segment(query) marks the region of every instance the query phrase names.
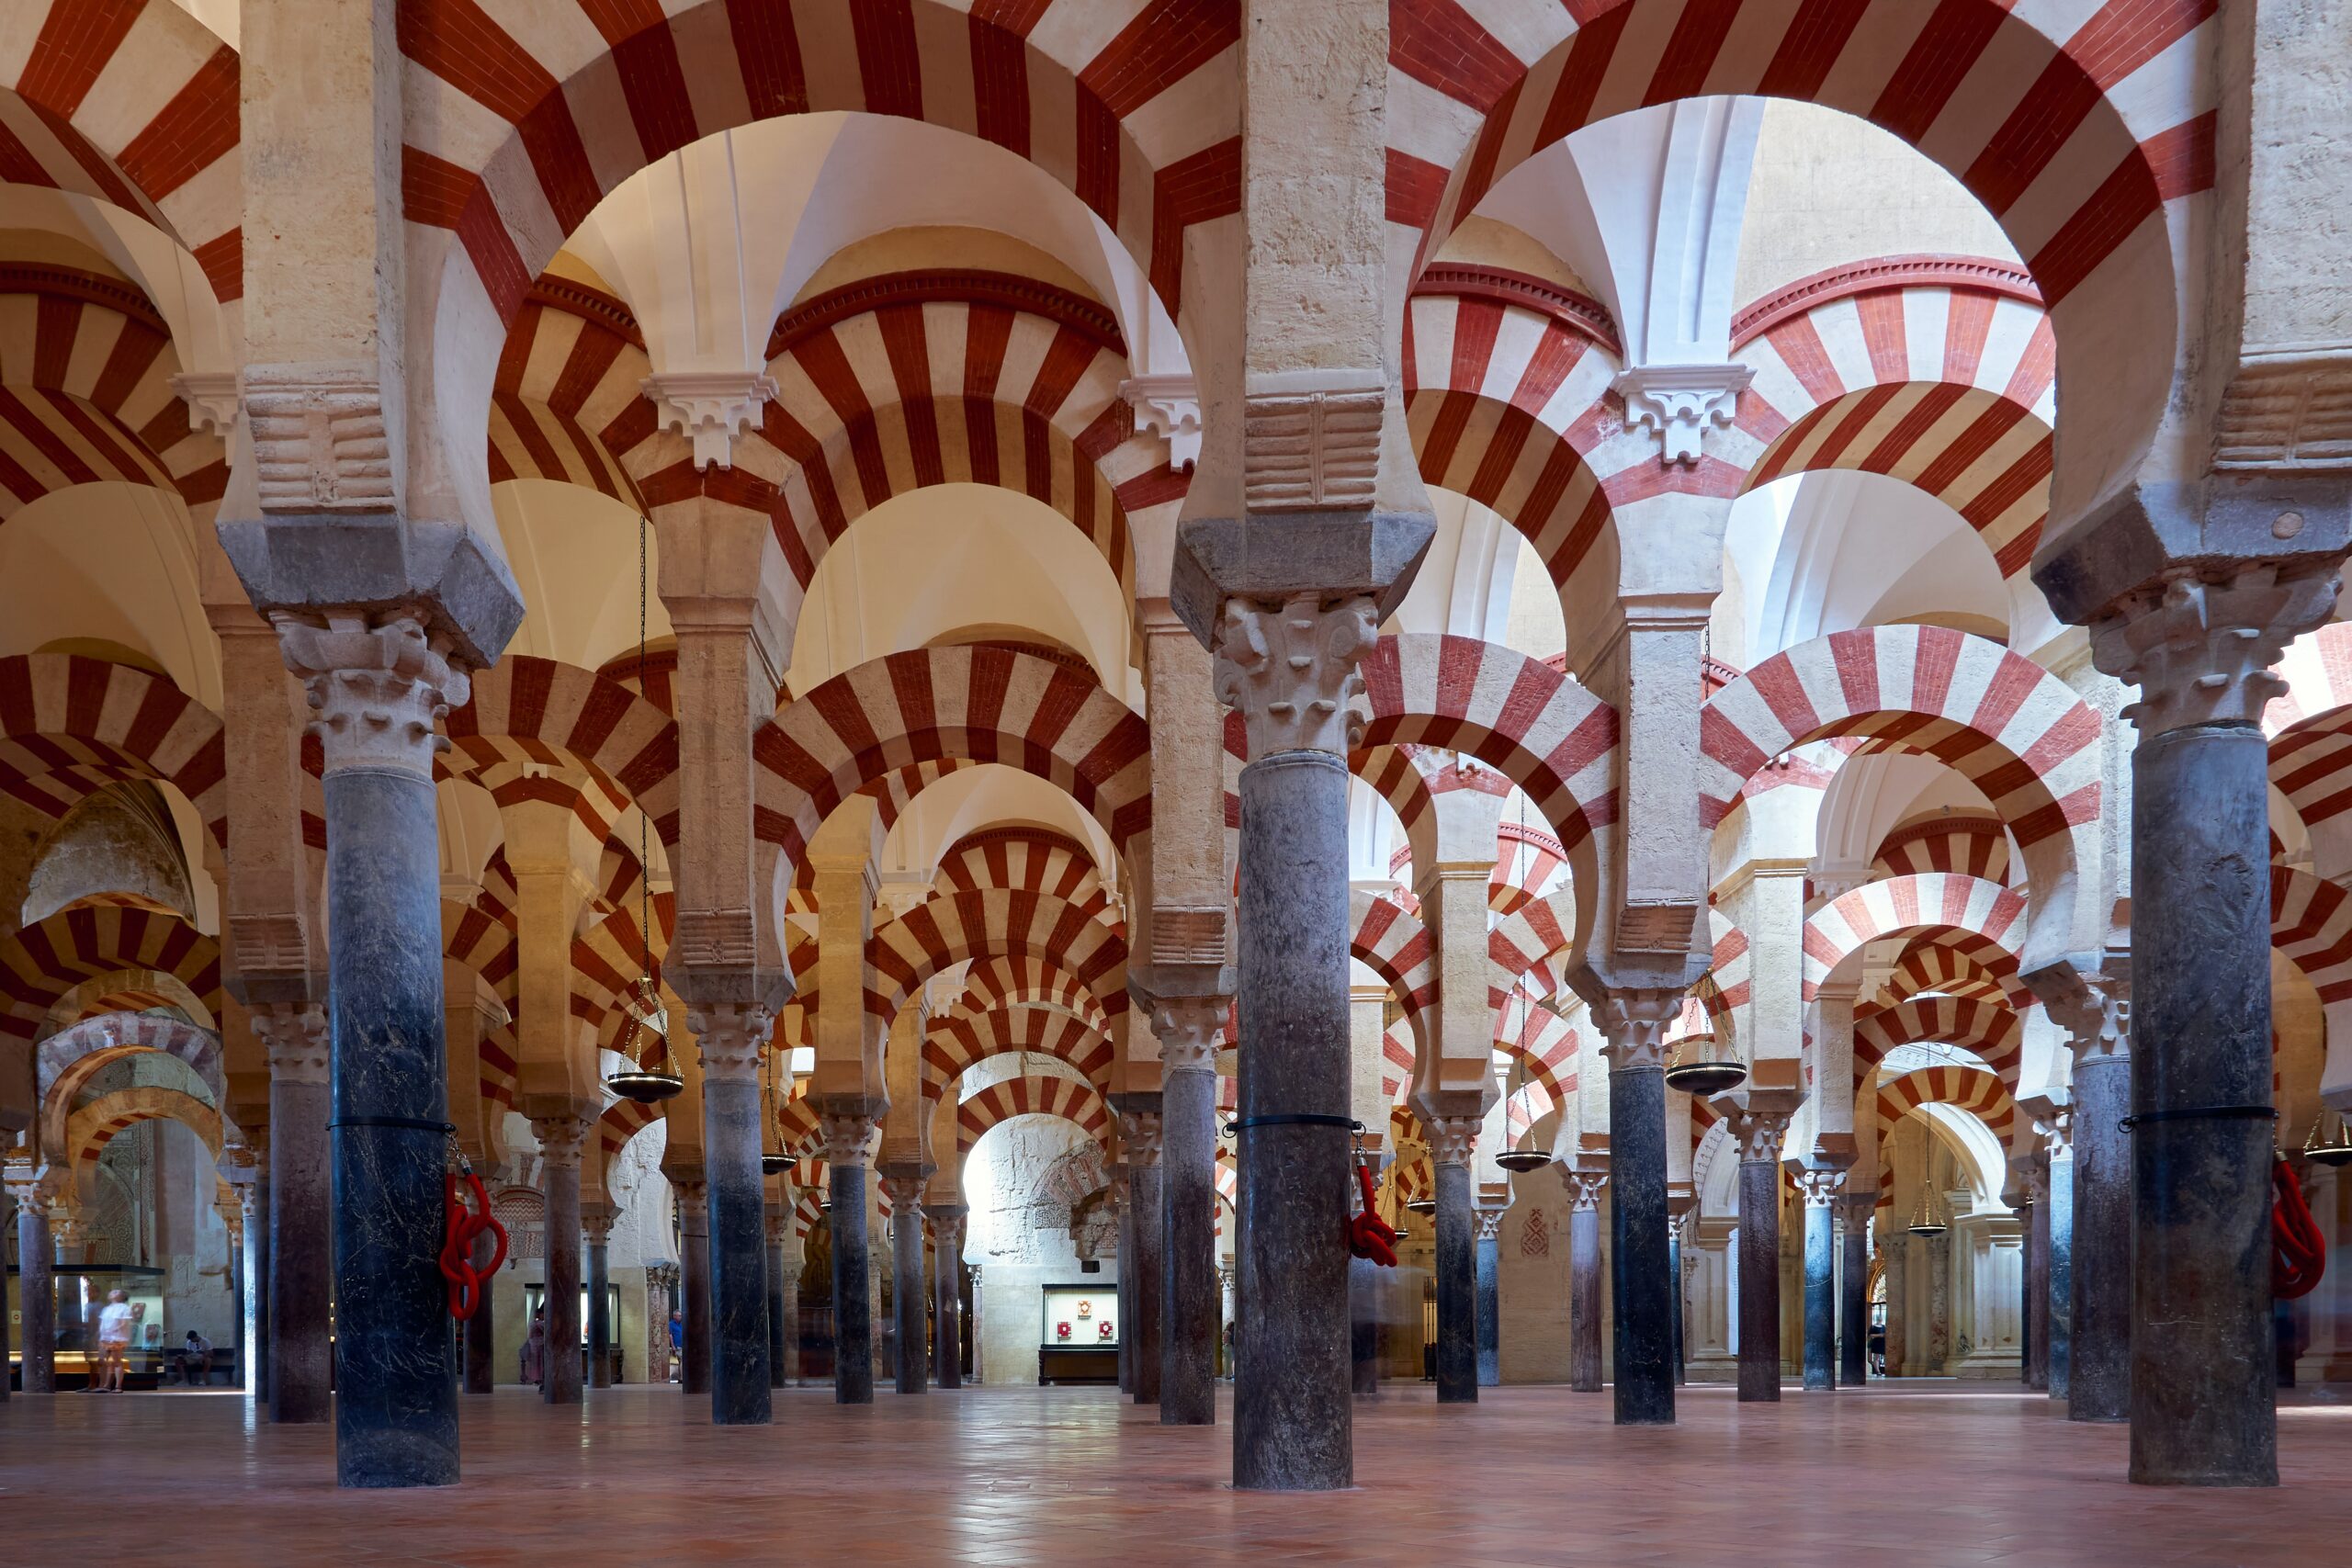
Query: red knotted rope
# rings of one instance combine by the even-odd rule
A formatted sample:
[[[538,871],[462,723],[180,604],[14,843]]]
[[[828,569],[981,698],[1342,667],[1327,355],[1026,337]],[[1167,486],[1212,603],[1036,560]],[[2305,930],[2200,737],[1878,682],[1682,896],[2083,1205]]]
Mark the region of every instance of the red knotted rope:
[[[1360,1161],[1355,1166],[1363,1208],[1345,1222],[1346,1243],[1351,1257],[1368,1259],[1382,1267],[1396,1267],[1396,1259],[1394,1245],[1398,1233],[1379,1217],[1374,1208],[1374,1191],[1370,1166]]]
[[[437,1261],[447,1284],[449,1314],[456,1321],[466,1322],[475,1314],[483,1298],[484,1285],[505,1259],[508,1243],[507,1231],[495,1218],[482,1181],[461,1155],[446,1174],[447,1241]],[[492,1255],[487,1265],[477,1269],[471,1259],[475,1242],[486,1230],[495,1237]],[[469,1185],[475,1207],[469,1205],[460,1188],[460,1179]]]
[[[2308,1293],[2319,1284],[2325,1264],[2325,1241],[2302,1196],[2299,1179],[2287,1160],[2280,1156],[2274,1161],[2274,1183],[2272,1283],[2275,1299],[2293,1299]]]

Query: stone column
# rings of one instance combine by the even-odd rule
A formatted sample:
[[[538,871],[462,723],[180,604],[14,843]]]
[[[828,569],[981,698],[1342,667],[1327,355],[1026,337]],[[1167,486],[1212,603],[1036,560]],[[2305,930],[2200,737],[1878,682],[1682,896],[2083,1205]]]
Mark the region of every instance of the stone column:
[[[454,1350],[435,1259],[443,1239],[443,1174],[447,1138],[437,820],[432,770],[440,717],[469,696],[469,676],[451,660],[452,641],[401,613],[379,617],[336,612],[319,619],[274,614],[288,666],[304,679],[323,754],[333,1107],[332,1186],[338,1483],[357,1488],[452,1483],[458,1478]],[[299,1147],[301,1134],[273,1109],[273,1150]],[[281,1229],[274,1246],[282,1278],[310,1260],[287,1254],[290,1237]],[[295,1325],[277,1314],[282,1344]],[[289,1044],[265,1032],[275,1055]],[[289,1169],[277,1172],[282,1205]],[[299,1382],[283,1357],[280,1376]]]
[[[1731,1134],[1740,1151],[1737,1280],[1739,1340],[1739,1401],[1777,1402],[1781,1394],[1780,1152],[1790,1114],[1779,1111],[1736,1111],[1731,1118]]]
[[[1884,1354],[1887,1377],[1894,1378],[1907,1375],[1908,1337],[1908,1294],[1907,1264],[1910,1239],[1907,1234],[1898,1231],[1886,1235],[1882,1242],[1886,1281],[1887,1314]]]
[[[593,1212],[583,1209],[582,1222],[586,1262],[587,1334],[589,1351],[589,1386],[599,1389],[611,1387],[613,1381],[610,1360],[614,1328],[609,1305],[608,1243],[615,1218],[609,1205],[599,1203]]]
[[[1609,1179],[1605,1172],[1575,1170],[1562,1168],[1569,1201],[1570,1357],[1569,1387],[1576,1392],[1598,1393],[1603,1385],[1601,1331],[1602,1302],[1602,1262],[1598,1203]]]
[[[2069,1029],[2075,1054],[2071,1096],[2073,1190],[2067,1398],[2069,1420],[2123,1422],[2131,1414],[2132,1257],[2132,1134],[2124,1126],[2132,1101],[2127,955],[2118,953],[2104,975],[2090,976],[2076,1006],[2052,1010]]]
[[[2049,1388],[2051,1318],[2050,1303],[2051,1198],[2047,1166],[2037,1161],[2031,1175],[2030,1213],[2028,1220],[2025,1320],[2028,1342],[2025,1380],[2030,1387],[2043,1390]]]
[[[251,1022],[270,1063],[268,1309],[271,1325],[268,1409],[273,1422],[310,1425],[328,1421],[333,1410],[329,1317],[331,1298],[328,1136],[329,1046],[327,1018],[322,1007],[300,1003],[273,1003],[253,1008]]]
[[[583,1143],[594,1122],[586,1114],[533,1117],[531,1126],[539,1144],[544,1202],[546,1343],[541,1396],[548,1404],[576,1404],[582,1402],[580,1353],[582,1220],[580,1193],[580,1167]]]
[[[705,1179],[672,1178],[672,1186],[678,1211],[680,1261],[679,1294],[682,1333],[680,1387],[688,1397],[710,1395],[712,1385],[710,1251],[707,1189]]]
[[[1476,1241],[1476,1225],[1472,1162],[1480,1120],[1466,1115],[1437,1118],[1429,1127],[1435,1169],[1434,1269],[1437,1298],[1436,1392],[1439,1404],[1476,1402],[1478,1348]]]
[[[1831,1390],[1837,1386],[1834,1215],[1831,1205],[1843,1180],[1843,1171],[1806,1168],[1796,1174],[1796,1181],[1804,1199],[1804,1387],[1809,1391]]]
[[[2074,1217],[2077,1189],[2074,1175],[2071,1108],[2056,1108],[2047,1122],[2037,1122],[2046,1139],[2048,1195],[2046,1276],[2046,1334],[2047,1391],[2052,1400],[2068,1401],[2071,1371]]]
[[[1842,1250],[1839,1284],[1839,1364],[1836,1382],[1845,1386],[1860,1388],[1868,1380],[1869,1303],[1868,1300],[1869,1228],[1876,1201],[1876,1193],[1843,1193],[1834,1205],[1840,1229]]]
[[[770,1388],[792,1387],[797,1348],[797,1261],[787,1263],[786,1250],[792,1235],[788,1188],[782,1202],[766,1210],[763,1220],[768,1310]]]
[[[481,1299],[464,1329],[464,1388],[467,1393],[492,1393],[496,1381],[495,1348],[495,1275],[485,1275],[481,1291]],[[496,1238],[486,1233],[476,1238],[472,1257],[476,1268],[487,1270],[496,1251]]]
[[[704,1165],[708,1207],[709,1354],[712,1421],[718,1425],[763,1425],[771,1420],[767,1283],[763,1225],[761,1060],[774,1016],[763,1005],[713,1001],[692,1009],[687,1023],[696,1039],[703,1071]]]
[[[269,1282],[271,1276],[270,1220],[271,1200],[266,1152],[263,1153],[251,1179],[241,1190],[244,1247],[245,1342],[243,1370],[247,1391],[258,1407],[266,1408],[269,1398],[269,1371],[272,1342]]]
[[[938,1387],[946,1391],[962,1387],[960,1269],[967,1206],[960,1203],[933,1203],[924,1208],[932,1222],[933,1240],[933,1373]],[[1157,1296],[1157,1280],[1148,1282],[1145,1295]]]
[[[1615,1422],[1622,1425],[1671,1424],[1675,1417],[1673,1386],[1678,1378],[1679,1277],[1670,1253],[1663,1043],[1665,1029],[1679,1012],[1682,993],[1677,989],[1613,989],[1591,1010],[1604,1035],[1603,1054],[1610,1063],[1610,1179],[1611,1215]]]
[[[1482,1386],[1499,1386],[1499,1227],[1507,1209],[1504,1205],[1482,1204],[1476,1210],[1477,1368],[1477,1382]]]
[[[1133,1346],[1130,1368],[1134,1401],[1140,1404],[1157,1404],[1160,1399],[1162,1378],[1163,1305],[1160,1287],[1164,1237],[1162,1176],[1163,1143],[1162,1115],[1158,1111],[1132,1110],[1121,1112],[1122,1151],[1127,1172],[1131,1254],[1121,1258],[1121,1277],[1134,1280],[1120,1337]]]
[[[31,1181],[10,1183],[17,1203],[22,1390],[28,1393],[54,1393],[55,1303],[54,1244],[47,1199]]]
[[[1683,1254],[1683,1221],[1678,1216],[1670,1220],[1668,1236],[1669,1275],[1670,1279],[1669,1316],[1671,1334],[1672,1382],[1678,1386],[1687,1383],[1687,1348],[1685,1337],[1688,1283]]]
[[[876,1118],[868,1109],[854,1109],[842,1111],[826,1111],[821,1117],[831,1182],[830,1217],[832,1246],[832,1297],[835,1328],[835,1397],[838,1404],[871,1404],[873,1397],[874,1361],[867,1195],[870,1153]]]
[[[1115,1301],[1115,1321],[1122,1328],[1114,1351],[1116,1386],[1123,1395],[1133,1393],[1132,1340],[1123,1330],[1131,1319],[1132,1296],[1135,1280],[1131,1262],[1134,1253],[1134,1215],[1127,1196],[1128,1171],[1124,1164],[1115,1160],[1109,1166],[1103,1209],[1114,1226],[1118,1272],[1114,1283]]]
[[[891,1232],[892,1244],[895,1386],[899,1393],[922,1393],[928,1389],[927,1321],[931,1303],[925,1283],[925,1255],[921,1199],[927,1174],[901,1168],[882,1176],[882,1186],[892,1205]]]
[[[1930,1375],[1947,1375],[1951,1371],[1951,1269],[1952,1231],[1949,1230],[1928,1238],[1929,1311],[1928,1325],[1928,1371]]]
[[[1159,1286],[1161,1331],[1160,1418],[1163,1425],[1210,1425],[1216,1417],[1216,1343],[1222,1325],[1215,1233],[1217,1200],[1215,1187],[1216,1145],[1215,1045],[1226,1021],[1226,998],[1212,997],[1163,999],[1154,1009],[1153,1024],[1161,1047],[1162,1242]]]
[[[2339,588],[2335,564],[2323,557],[2299,563],[2284,578],[2277,562],[2247,563],[2222,582],[2180,575],[2121,596],[2091,626],[2097,667],[2139,686],[2141,699],[2123,710],[2139,732],[2132,765],[2132,1078],[2133,1228],[2130,1394],[2132,1482],[2165,1484],[2276,1484],[2276,1426],[2269,1281],[2272,1143],[2267,758],[2260,715],[2286,685],[2267,671],[2290,639],[2326,620]],[[2271,533],[2284,539],[2303,527],[2302,512],[2279,511]]]

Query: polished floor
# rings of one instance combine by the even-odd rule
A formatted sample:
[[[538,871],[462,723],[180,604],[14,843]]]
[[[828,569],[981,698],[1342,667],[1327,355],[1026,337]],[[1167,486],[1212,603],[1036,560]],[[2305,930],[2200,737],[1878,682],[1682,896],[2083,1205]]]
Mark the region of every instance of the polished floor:
[[[1789,1397],[1778,1406],[1739,1406],[1724,1389],[1690,1389],[1674,1429],[1615,1430],[1608,1398],[1548,1388],[1487,1390],[1478,1407],[1436,1407],[1425,1386],[1408,1385],[1358,1411],[1358,1491],[1309,1497],[1238,1494],[1227,1487],[1230,1428],[1170,1430],[1106,1390],[975,1389],[915,1397],[880,1392],[872,1409],[839,1408],[823,1390],[788,1391],[771,1428],[714,1430],[673,1387],[594,1393],[585,1412],[546,1409],[522,1388],[464,1401],[466,1480],[450,1491],[350,1494],[334,1488],[330,1428],[272,1428],[229,1393],[13,1398],[0,1410],[0,1551],[7,1562],[131,1561],[175,1564],[808,1563],[876,1568],[951,1563],[1144,1568],[1158,1564],[1401,1563],[1421,1568],[1723,1563],[2091,1568],[2104,1564],[2321,1564],[2340,1562],[2352,1540],[2352,1404],[2297,1404],[2281,1411],[2282,1487],[2275,1492],[2156,1492],[2123,1483],[2124,1431],[2072,1426],[2013,1385],[1926,1385]]]

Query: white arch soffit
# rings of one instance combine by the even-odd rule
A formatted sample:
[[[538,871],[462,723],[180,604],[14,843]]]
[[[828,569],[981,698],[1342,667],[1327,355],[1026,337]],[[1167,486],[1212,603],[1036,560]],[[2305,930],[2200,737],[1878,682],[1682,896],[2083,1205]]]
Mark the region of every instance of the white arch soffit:
[[[1818,857],[1823,865],[1869,867],[1884,839],[1912,816],[1944,806],[1988,817],[1995,815],[1991,804],[1974,785],[1940,761],[1922,754],[1893,751],[1846,755],[1842,757],[1822,798],[1817,827]],[[2021,874],[2023,863],[2011,839],[2012,878]]]
[[[926,785],[903,809],[885,837],[878,865],[884,875],[933,883],[947,851],[968,835],[1000,826],[1035,823],[1084,844],[1107,893],[1116,901],[1119,896],[1121,861],[1102,826],[1070,795],[1047,781],[1005,764],[991,762],[960,767]]]
[[[526,612],[505,652],[542,658],[594,671],[635,650],[639,638],[638,558],[639,515],[632,506],[583,486],[526,475],[497,484],[492,493],[496,524],[510,569],[521,592]],[[659,591],[661,549],[657,530],[646,530],[646,637],[650,642],[668,637],[673,631]]]
[[[1985,1124],[1975,1114],[1939,1101],[1916,1106],[1910,1113],[1922,1116],[1938,1137],[1956,1154],[1968,1172],[1976,1196],[1986,1208],[1995,1213],[2007,1213],[2003,1197],[2007,1179],[2007,1152]]]
[[[60,639],[97,637],[119,643],[151,657],[174,684],[217,714],[223,703],[219,643],[202,612],[199,559],[214,545],[199,537],[179,496],[147,485],[108,480],[66,486],[36,498],[12,513],[0,539],[0,654],[28,654]]]
[[[10,228],[42,231],[82,243],[94,250],[133,282],[152,301],[171,333],[172,349],[186,375],[234,377],[243,357],[242,336],[243,300],[221,302],[194,256],[141,215],[84,195],[20,185],[5,186]],[[231,379],[220,391],[232,400],[236,385]]]
[[[1457,492],[1434,488],[1430,491],[1437,524],[1436,533],[1405,598],[1380,628],[1382,634],[1453,634],[1508,645],[1513,589],[1523,545],[1518,531],[1496,512]]]

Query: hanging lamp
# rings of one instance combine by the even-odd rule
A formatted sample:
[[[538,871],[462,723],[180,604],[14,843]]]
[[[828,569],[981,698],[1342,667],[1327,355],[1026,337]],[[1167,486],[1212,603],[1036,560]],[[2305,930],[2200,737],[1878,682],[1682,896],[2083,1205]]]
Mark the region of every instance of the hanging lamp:
[[[639,804],[640,947],[643,966],[625,1004],[630,1018],[616,1049],[628,1064],[605,1077],[605,1087],[620,1098],[650,1105],[668,1100],[684,1091],[684,1078],[667,1064],[667,1016],[659,996],[658,966],[651,958],[650,876],[649,818]],[[649,520],[639,513],[639,695],[648,690],[647,622],[649,588],[648,561]],[[644,1043],[649,1036],[660,1052],[649,1062]]]
[[[1551,1153],[1531,1145],[1507,1150],[1497,1156],[1497,1162],[1502,1168],[1517,1173],[1524,1173],[1540,1169],[1554,1162],[1555,1156]]]
[[[763,1143],[775,1131],[775,1061],[778,1053],[772,1048],[764,1054],[763,1066],[766,1072],[766,1081],[762,1108]],[[786,1153],[764,1150],[760,1157],[763,1177],[786,1174],[797,1167],[797,1156]]]
[[[1738,1087],[1747,1077],[1746,1065],[1735,1059],[1691,1059],[1690,1045],[1694,1040],[1703,1040],[1713,1046],[1713,1036],[1691,1036],[1677,1043],[1663,1073],[1667,1087],[1704,1099]]]
[[[1910,1235],[1930,1237],[1945,1234],[1950,1228],[1949,1221],[1936,1199],[1931,1185],[1922,1181],[1918,1201],[1906,1229]]]
[[[1433,1197],[1417,1197],[1406,1201],[1404,1207],[1408,1211],[1414,1213],[1426,1215],[1434,1213],[1438,1206]]]
[[[2347,1129],[2344,1113],[2323,1107],[2315,1117],[2302,1151],[2306,1158],[2316,1164],[2331,1168],[2339,1168],[2352,1164],[2352,1129]],[[2322,1130],[2333,1115],[2335,1129],[2332,1137],[2323,1139]]]

